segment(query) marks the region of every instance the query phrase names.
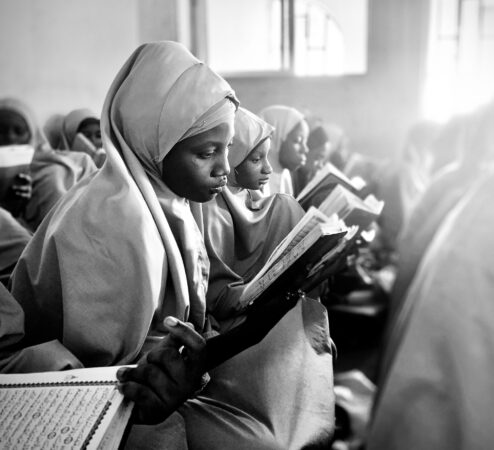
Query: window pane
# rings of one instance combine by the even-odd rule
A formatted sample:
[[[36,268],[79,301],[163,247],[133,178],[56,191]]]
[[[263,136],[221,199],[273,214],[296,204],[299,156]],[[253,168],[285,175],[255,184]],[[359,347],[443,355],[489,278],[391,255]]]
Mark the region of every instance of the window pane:
[[[281,0],[208,0],[207,5],[207,16],[208,62],[211,67],[221,73],[268,71],[281,69]]]
[[[299,75],[322,75],[355,74],[365,73],[367,69],[367,15],[368,4],[367,0],[295,0],[295,73]]]

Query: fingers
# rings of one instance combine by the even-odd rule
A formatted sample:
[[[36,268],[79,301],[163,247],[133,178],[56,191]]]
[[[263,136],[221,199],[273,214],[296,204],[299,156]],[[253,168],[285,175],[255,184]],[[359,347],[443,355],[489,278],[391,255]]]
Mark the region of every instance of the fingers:
[[[139,383],[130,381],[126,382],[121,382],[117,384],[118,390],[128,399],[135,403],[134,412],[134,419],[137,423],[154,424],[161,422],[167,417],[176,409],[175,405],[165,406],[157,395],[147,387]]]
[[[31,184],[32,182],[32,178],[29,174],[25,173],[19,173],[16,177],[21,180],[25,181],[26,182],[22,184],[27,184],[27,183]]]
[[[193,325],[189,323],[184,323],[173,317],[169,316],[164,321],[165,330],[169,333],[162,344],[158,347],[173,346],[177,348],[185,347],[183,354],[186,363],[192,371],[202,371],[202,365],[205,355],[206,340],[193,329]],[[153,350],[148,356],[148,361],[160,364],[153,359],[158,356]]]

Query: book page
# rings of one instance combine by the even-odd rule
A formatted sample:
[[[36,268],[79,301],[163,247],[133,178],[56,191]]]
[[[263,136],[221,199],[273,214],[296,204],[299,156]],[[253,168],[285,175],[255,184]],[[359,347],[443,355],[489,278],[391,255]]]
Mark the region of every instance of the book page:
[[[52,449],[96,448],[104,437],[109,425],[117,413],[128,421],[132,405],[126,401],[116,388],[116,371],[119,367],[84,369],[62,372],[52,372],[29,374],[0,375],[0,448],[17,448],[30,449],[35,448]]]
[[[342,172],[329,162],[322,167],[302,190],[296,198],[299,202],[305,197],[323,181],[328,175],[333,174],[338,178],[346,183],[351,186],[358,190],[357,186],[354,186],[351,180]]]
[[[257,275],[253,278],[249,284],[254,282],[264,275],[271,267],[285,255],[296,245],[319,223],[325,223],[329,220],[328,217],[321,213],[317,208],[311,207],[298,223],[284,239],[278,245],[272,253],[264,265],[260,270]]]
[[[28,172],[34,153],[34,147],[27,145],[14,145],[12,146],[0,146],[0,200],[3,199],[12,185],[17,175],[22,172]]]

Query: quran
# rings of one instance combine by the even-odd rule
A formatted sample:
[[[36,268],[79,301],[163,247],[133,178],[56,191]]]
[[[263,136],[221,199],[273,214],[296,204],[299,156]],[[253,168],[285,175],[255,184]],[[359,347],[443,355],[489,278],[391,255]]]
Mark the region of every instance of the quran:
[[[264,265],[257,274],[246,286],[241,297],[241,303],[248,304],[256,299],[269,287],[275,283],[282,284],[289,284],[292,278],[303,273],[307,273],[310,267],[316,264],[334,249],[342,245],[342,239],[348,231],[341,226],[336,217],[329,218],[315,207],[311,207],[289,234],[279,244],[272,253]]]
[[[106,367],[102,368],[79,369],[67,371],[0,375],[0,448],[39,449],[117,449],[119,445],[131,413],[133,404],[125,399],[116,388],[116,372],[119,367]]]
[[[378,201],[373,195],[369,195],[364,201],[359,197],[341,185],[337,185],[319,206],[318,209],[327,215],[337,214],[338,218],[344,221],[347,226],[358,226],[361,231],[366,230],[372,222],[376,220],[381,213],[384,205],[384,201]]]
[[[330,163],[326,163],[315,175],[303,189],[299,194],[296,199],[305,210],[308,210],[310,206],[318,207],[321,203],[331,192],[337,185],[341,185],[353,193],[357,193],[359,189],[356,183],[351,180],[342,172]]]

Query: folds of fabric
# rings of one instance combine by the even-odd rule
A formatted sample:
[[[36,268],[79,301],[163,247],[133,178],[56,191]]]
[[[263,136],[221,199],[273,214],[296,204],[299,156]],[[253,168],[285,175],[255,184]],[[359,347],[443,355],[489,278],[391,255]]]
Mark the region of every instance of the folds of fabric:
[[[494,241],[492,237],[493,210],[484,206],[490,201],[494,187],[494,178],[492,170],[489,175],[481,178],[447,218],[438,231],[420,265],[416,276],[408,292],[406,303],[411,306],[399,336],[392,336],[395,347],[394,356],[379,393],[368,444],[368,449],[435,449],[484,449],[493,447],[492,416],[494,410],[490,393],[494,388],[494,382],[491,375],[494,365],[494,332],[491,319],[494,313],[492,298],[494,290]]]
[[[246,350],[211,372],[211,381],[199,397],[186,403],[180,410],[186,425],[188,446],[190,450],[209,449],[285,449],[322,448],[329,445],[334,425],[334,408],[332,366],[326,311],[320,303],[311,299],[304,299],[286,315],[259,344]]]
[[[35,153],[30,169],[33,185],[32,195],[24,211],[24,219],[32,230],[36,230],[40,223],[55,204],[62,197],[77,183],[85,177],[96,171],[96,166],[88,155],[76,152],[48,150],[40,150]]]
[[[13,268],[31,237],[31,233],[22,226],[9,212],[2,208],[0,208],[0,281],[2,276],[8,276]]]
[[[140,46],[124,65],[114,81],[106,98],[102,116],[103,142],[108,158],[101,170],[84,179],[59,201],[42,224],[18,264],[12,279],[12,291],[26,313],[26,335],[28,343],[37,343],[57,339],[87,366],[124,364],[135,360],[142,350],[148,334],[160,333],[162,320],[167,314],[192,321],[200,330],[204,322],[207,262],[204,258],[205,253],[199,230],[193,220],[187,201],[174,195],[160,179],[161,161],[198,118],[214,105],[233,93],[228,84],[194,57],[179,43],[159,42]]]
[[[11,373],[19,373],[44,371],[63,370],[82,367],[80,363],[66,348],[61,345],[59,341],[52,341],[28,347],[24,346],[22,340],[24,336],[24,314],[20,306],[2,284],[0,284],[0,372]]]
[[[280,194],[260,199],[255,210],[249,209],[246,205],[249,199],[247,190],[242,190],[235,193],[227,187],[216,199],[203,205],[204,238],[210,262],[210,276],[207,298],[208,310],[217,320],[222,321],[237,315],[246,307],[240,303],[240,297],[246,282],[250,281],[264,264],[273,250],[292,229],[304,214],[303,209],[291,196]]]

